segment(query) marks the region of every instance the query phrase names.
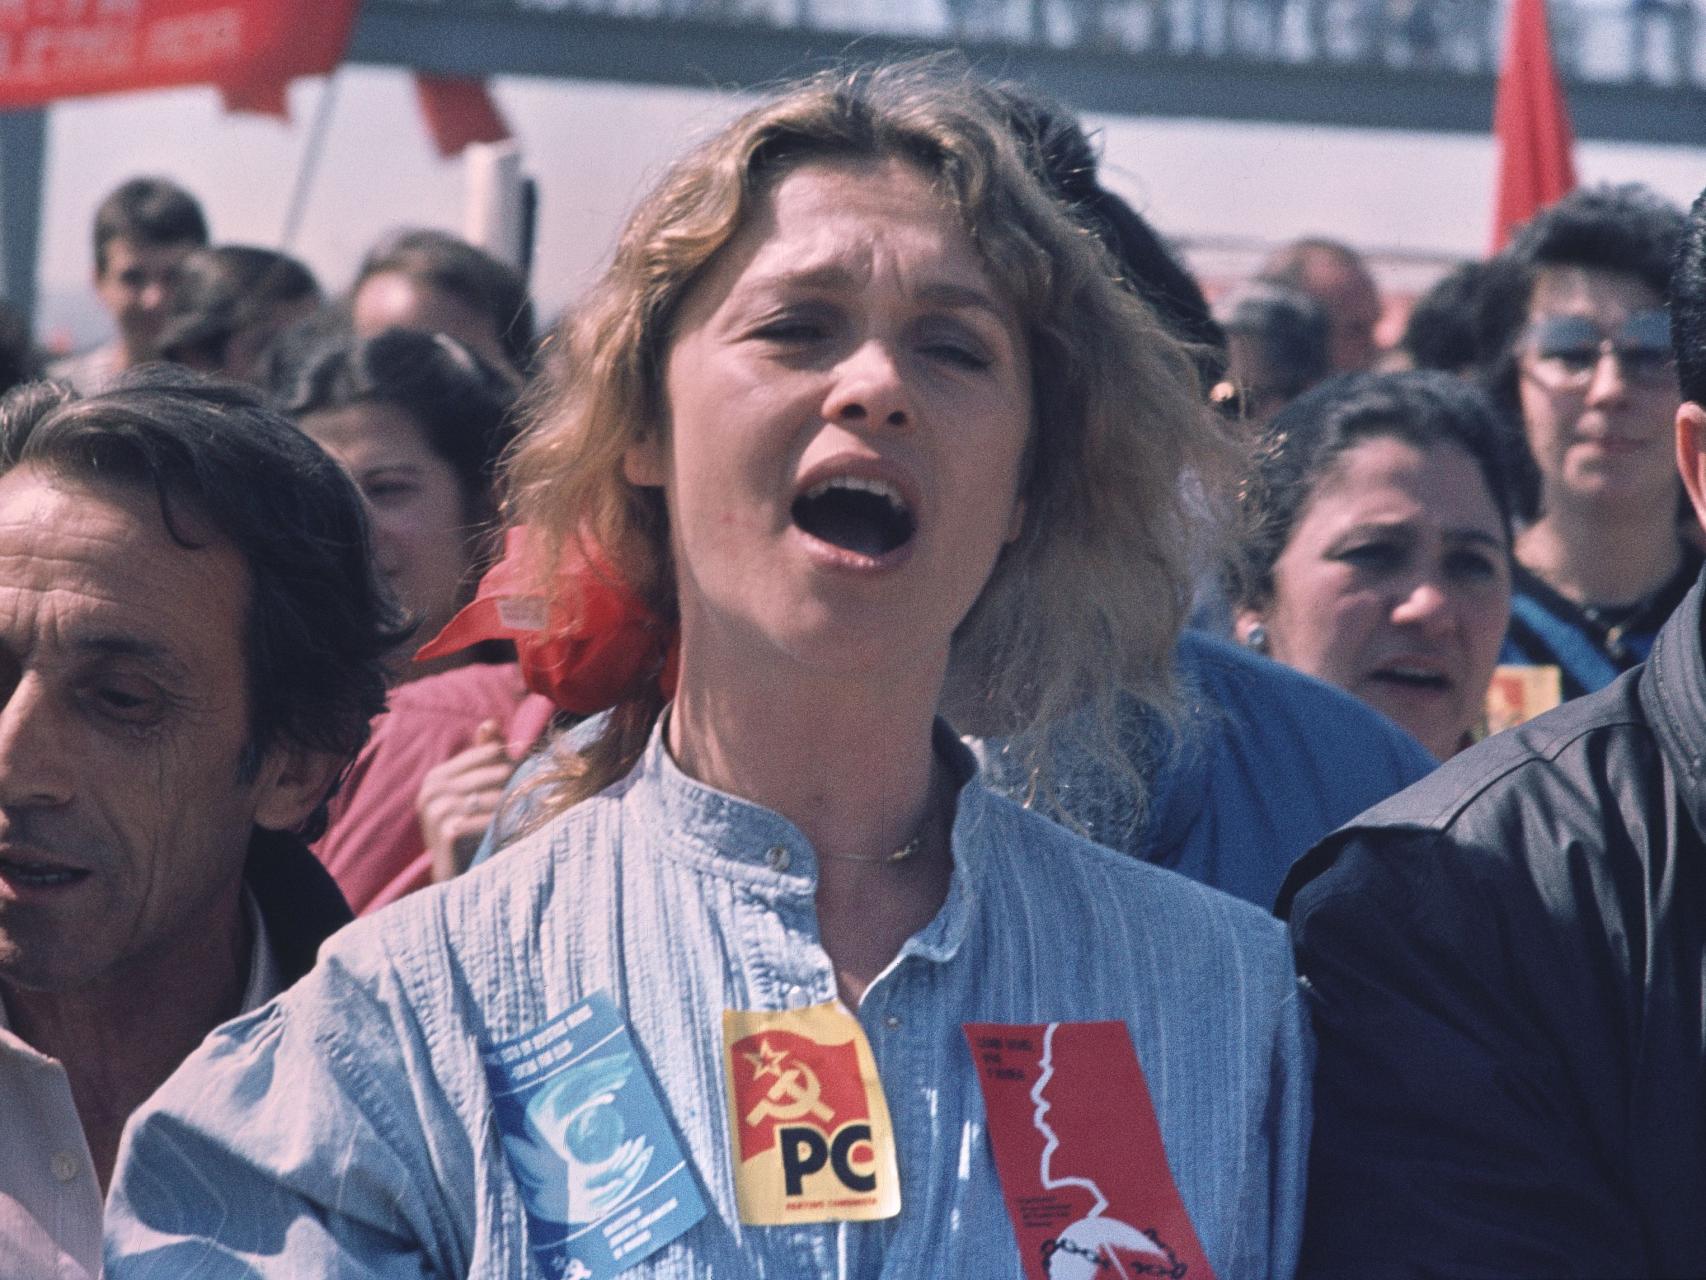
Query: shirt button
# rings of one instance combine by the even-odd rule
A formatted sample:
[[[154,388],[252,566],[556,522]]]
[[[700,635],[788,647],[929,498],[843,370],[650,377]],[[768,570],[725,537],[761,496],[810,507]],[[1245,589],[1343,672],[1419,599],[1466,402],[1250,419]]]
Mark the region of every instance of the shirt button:
[[[890,1030],[898,1030],[901,1026],[901,1020],[899,1016],[890,1013],[883,1019],[885,1027]]]
[[[788,870],[791,860],[790,850],[786,846],[775,845],[768,850],[766,856],[767,861],[771,868],[779,872]]]
[[[50,1166],[53,1177],[61,1183],[69,1182],[78,1175],[80,1161],[69,1151],[60,1151],[53,1154],[50,1161]]]

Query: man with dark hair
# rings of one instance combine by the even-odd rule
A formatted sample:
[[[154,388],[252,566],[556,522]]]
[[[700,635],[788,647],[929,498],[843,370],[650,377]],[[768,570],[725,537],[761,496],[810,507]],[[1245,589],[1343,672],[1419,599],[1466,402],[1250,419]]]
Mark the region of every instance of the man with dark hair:
[[[446,333],[499,369],[510,371],[519,379],[531,368],[534,321],[533,307],[524,278],[514,268],[466,242],[432,229],[402,231],[380,244],[365,258],[349,295],[352,324],[358,336],[369,337],[391,327]]]
[[[1303,1275],[1324,1277],[1705,1276],[1706,1098],[1706,768],[1706,654],[1702,633],[1703,585],[1697,584],[1660,633],[1647,663],[1604,688],[1456,756],[1432,776],[1338,831],[1297,866],[1282,895],[1320,1041]],[[1683,404],[1674,413],[1673,453],[1694,510],[1706,520],[1706,192],[1694,205],[1670,297]],[[1595,353],[1601,365],[1614,348],[1608,338]]]
[[[265,1001],[311,967],[319,943],[350,917],[342,897],[303,843],[323,827],[326,797],[384,701],[383,659],[402,634],[395,608],[374,574],[360,497],[342,470],[287,422],[238,389],[158,369],[87,400],[39,383],[0,403],[0,1116],[0,1276],[96,1275],[100,1266],[101,1203],[125,1120],[214,1026]]]
[[[155,357],[157,341],[168,311],[181,262],[194,249],[208,244],[208,228],[200,206],[192,195],[167,179],[140,176],[124,183],[101,201],[93,227],[94,288],[118,330],[109,344],[50,366],[48,375],[88,395],[102,390],[126,370]]]
[[[1656,634],[1697,577],[1702,558],[1680,529],[1681,495],[1673,460],[1672,425],[1680,402],[1663,299],[1684,223],[1682,212],[1644,187],[1629,185],[1582,189],[1542,211],[1518,232],[1510,248],[1489,272],[1480,310],[1492,356],[1489,389],[1523,427],[1534,469],[1527,526],[1517,539],[1512,621],[1502,663],[1556,669],[1563,699],[1597,690],[1646,657]]]

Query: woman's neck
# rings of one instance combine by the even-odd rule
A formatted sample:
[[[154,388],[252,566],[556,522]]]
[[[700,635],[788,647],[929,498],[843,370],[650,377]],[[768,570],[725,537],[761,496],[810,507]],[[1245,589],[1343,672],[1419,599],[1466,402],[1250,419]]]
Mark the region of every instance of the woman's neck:
[[[934,696],[896,698],[893,690],[835,688],[835,682],[743,688],[726,683],[707,685],[693,679],[684,654],[682,679],[670,715],[667,744],[680,768],[701,781],[780,813],[796,825],[828,863],[853,858],[879,859],[906,844],[915,833],[927,802],[931,773]]]
[[[1676,532],[1674,507],[1639,513],[1625,520],[1607,521],[1601,513],[1578,513],[1562,507],[1550,511],[1518,537],[1516,547],[1517,561],[1566,598],[1580,605],[1614,606],[1635,603],[1659,588],[1677,571],[1681,561],[1681,544]]]
[[[932,747],[934,714],[942,673],[874,680],[759,674],[754,664],[719,675],[695,663],[689,646],[684,642],[680,682],[667,729],[670,752],[683,771],[707,784],[780,813],[800,829],[818,855],[817,908],[821,942],[831,961],[842,1001],[855,1009],[869,983],[889,964],[906,940],[931,920],[945,900],[952,868],[949,834],[953,816],[953,787]],[[916,850],[897,862],[888,859],[916,838]]]

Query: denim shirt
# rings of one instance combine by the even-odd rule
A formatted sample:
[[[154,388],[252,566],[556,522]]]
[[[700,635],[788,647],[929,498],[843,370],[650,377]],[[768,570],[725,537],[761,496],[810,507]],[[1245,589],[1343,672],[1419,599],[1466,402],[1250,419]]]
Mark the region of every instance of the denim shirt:
[[[937,747],[961,773],[946,902],[868,989],[857,1014],[877,1060],[895,1131],[902,1199],[900,1216],[879,1222],[746,1227],[736,1211],[718,1025],[724,1009],[782,1009],[835,1000],[836,988],[815,915],[816,855],[797,828],[781,817],[682,775],[656,736],[634,772],[466,876],[356,923],[328,944],[315,971],[277,1002],[216,1032],[132,1120],[108,1206],[109,1277],[534,1276],[519,1192],[497,1135],[480,1049],[531,1031],[595,991],[607,992],[628,1022],[711,1208],[698,1225],[624,1274],[655,1278],[1022,1277],[962,1023],[1123,1019],[1146,1077],[1176,1185],[1219,1280],[1290,1276],[1300,1241],[1311,1049],[1281,926],[1252,906],[1088,843],[986,789],[964,749],[939,725]]]

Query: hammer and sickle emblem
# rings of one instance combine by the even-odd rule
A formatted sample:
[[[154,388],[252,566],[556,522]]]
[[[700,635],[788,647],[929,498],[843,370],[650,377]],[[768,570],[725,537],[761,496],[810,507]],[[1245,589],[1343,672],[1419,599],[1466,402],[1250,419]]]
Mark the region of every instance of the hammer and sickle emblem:
[[[782,1071],[766,1093],[746,1115],[746,1123],[752,1127],[767,1119],[786,1122],[798,1121],[809,1113],[823,1123],[833,1118],[833,1110],[821,1102],[821,1085],[815,1073],[807,1066],[796,1059],[795,1063]]]

